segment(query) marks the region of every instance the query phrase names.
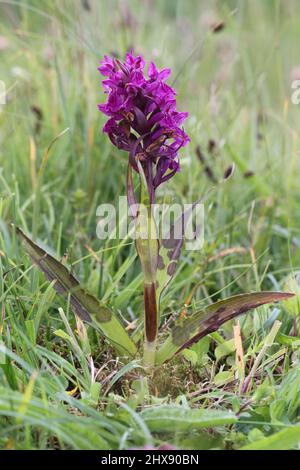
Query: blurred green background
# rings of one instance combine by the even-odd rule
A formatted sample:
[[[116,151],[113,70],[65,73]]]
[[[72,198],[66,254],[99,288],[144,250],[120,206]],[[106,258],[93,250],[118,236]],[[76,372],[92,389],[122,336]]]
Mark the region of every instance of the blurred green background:
[[[167,187],[170,197],[190,202],[198,198],[234,162],[237,169],[232,180],[218,189],[215,204],[206,208],[207,243],[214,250],[219,243],[224,247],[233,243],[249,244],[249,237],[257,244],[258,257],[268,249],[273,263],[280,262],[280,268],[288,268],[291,252],[296,266],[298,262],[299,231],[298,222],[299,120],[300,106],[291,104],[292,82],[300,77],[300,61],[297,37],[300,20],[298,1],[183,1],[179,0],[111,1],[23,1],[14,2],[1,1],[0,76],[7,88],[7,104],[1,106],[0,155],[3,214],[2,227],[12,220],[29,230],[33,229],[52,246],[60,245],[60,236],[64,248],[80,238],[95,239],[95,210],[98,203],[111,202],[125,192],[126,155],[116,151],[101,132],[104,120],[96,105],[104,101],[98,64],[104,54],[115,54],[121,58],[131,48],[144,55],[146,60],[155,60],[160,67],[170,66],[173,71],[171,80],[178,92],[178,108],[191,113],[185,125],[192,142],[181,154],[182,171]],[[39,218],[34,213],[34,188],[42,156],[49,143],[66,128],[70,129],[55,145],[51,152],[44,177]],[[201,163],[194,152],[197,146],[201,147],[206,163]],[[252,236],[247,223],[250,213]]]

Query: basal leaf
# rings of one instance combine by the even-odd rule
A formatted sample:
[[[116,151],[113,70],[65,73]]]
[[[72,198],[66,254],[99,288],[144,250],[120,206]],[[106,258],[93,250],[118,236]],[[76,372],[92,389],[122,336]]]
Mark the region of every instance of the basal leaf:
[[[210,305],[204,309],[196,312],[190,316],[177,323],[169,336],[157,353],[156,362],[159,365],[170,359],[173,355],[188,347],[208,334],[214,332],[225,322],[252,309],[256,308],[264,304],[271,303],[292,297],[294,294],[289,293],[271,292],[261,292],[257,293],[251,293],[234,296]]]
[[[65,297],[70,296],[70,303],[74,312],[80,319],[90,323],[93,327],[99,327],[107,338],[112,342],[118,352],[122,354],[128,354],[132,356],[136,355],[136,347],[119,321],[112,310],[110,309],[98,299],[81,286],[78,281],[65,265],[61,263],[26,236],[21,229],[16,228],[18,234],[22,240],[26,250],[33,261],[45,275],[50,282],[55,281],[54,288],[57,293]]]
[[[158,407],[147,408],[141,412],[141,416],[144,421],[151,432],[170,432],[174,433],[176,430],[185,431],[187,430],[226,425],[235,423],[237,420],[236,416],[231,412],[206,409],[190,409],[173,405],[163,405]]]

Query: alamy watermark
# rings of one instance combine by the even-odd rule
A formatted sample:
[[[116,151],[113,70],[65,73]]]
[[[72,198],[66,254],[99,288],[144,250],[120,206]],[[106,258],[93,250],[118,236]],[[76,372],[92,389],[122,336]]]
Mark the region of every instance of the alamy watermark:
[[[162,240],[170,240],[170,246],[179,242],[185,240],[187,250],[198,250],[202,248],[204,241],[204,206],[202,203],[186,204],[152,204],[152,213],[156,229],[152,229],[148,213],[147,207],[142,204],[138,204],[128,207],[127,196],[119,196],[118,207],[112,204],[102,204],[97,207],[96,214],[98,218],[96,233],[98,238],[102,240],[124,239],[130,238],[134,241],[137,237],[144,238],[156,238]],[[142,229],[137,230],[135,219],[130,216],[134,213],[138,214],[142,225]]]
[[[300,104],[300,79],[299,79],[292,81],[291,88],[294,90],[291,96],[291,100],[293,104],[298,105]]]
[[[0,80],[0,105],[2,105],[6,104],[6,86],[4,81]]]

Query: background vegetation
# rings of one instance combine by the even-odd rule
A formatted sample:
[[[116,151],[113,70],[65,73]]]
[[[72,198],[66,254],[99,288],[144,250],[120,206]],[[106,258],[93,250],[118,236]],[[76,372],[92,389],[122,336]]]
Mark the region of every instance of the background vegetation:
[[[76,322],[66,302],[58,298],[41,273],[34,269],[9,224],[14,222],[56,256],[65,259],[79,279],[92,291],[110,303],[131,329],[140,329],[142,314],[142,278],[131,239],[99,241],[96,236],[96,206],[115,201],[125,193],[126,155],[116,151],[101,132],[104,119],[96,105],[104,100],[97,63],[105,53],[122,57],[130,47],[161,67],[170,66],[178,93],[178,108],[190,112],[186,127],[192,142],[181,153],[182,170],[162,191],[172,201],[192,202],[218,181],[233,161],[237,169],[230,181],[217,187],[205,204],[205,244],[201,252],[183,252],[181,265],[163,300],[165,331],[177,315],[188,315],[196,306],[245,291],[284,290],[287,277],[300,268],[299,185],[299,106],[291,104],[292,81],[300,78],[299,36],[300,10],[297,0],[228,0],[224,1],[168,0],[82,0],[34,0],[0,1],[0,78],[7,86],[7,103],[0,106],[0,448],[13,449],[125,449],[168,442],[182,449],[294,448],[300,443],[299,398],[300,383],[298,302],[262,308],[222,327],[220,332],[211,335],[158,371],[147,389],[143,385],[137,360],[125,367],[101,337]],[[244,356],[237,354],[232,326],[241,327]],[[51,141],[67,128],[43,160],[47,164],[40,170],[43,156]],[[242,386],[245,377],[251,379],[246,390]],[[204,410],[217,410],[206,418]],[[287,287],[294,291],[298,284],[290,283]]]

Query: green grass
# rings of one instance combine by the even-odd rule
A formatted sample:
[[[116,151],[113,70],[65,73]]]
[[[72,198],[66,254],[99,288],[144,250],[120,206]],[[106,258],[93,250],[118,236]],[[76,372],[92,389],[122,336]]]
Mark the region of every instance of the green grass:
[[[298,306],[291,317],[289,305],[263,307],[240,318],[246,377],[259,357],[254,377],[246,391],[242,391],[242,369],[236,366],[232,322],[161,368],[147,386],[142,378],[138,361],[126,365],[113,354],[105,339],[89,329],[85,338],[66,301],[59,299],[41,273],[32,267],[10,224],[19,226],[59,259],[64,256],[81,282],[111,305],[125,322],[135,322],[137,333],[141,327],[143,305],[141,272],[131,239],[99,241],[96,236],[96,207],[101,203],[112,203],[125,193],[126,155],[116,151],[101,132],[104,120],[96,105],[104,100],[97,63],[106,52],[122,55],[132,46],[148,60],[154,57],[160,67],[171,66],[178,94],[178,107],[191,113],[185,127],[192,141],[181,154],[182,170],[159,194],[189,204],[213,186],[194,150],[199,145],[218,180],[233,161],[237,167],[234,175],[226,184],[218,185],[205,204],[205,244],[201,251],[183,252],[180,267],[162,301],[164,321],[179,314],[193,290],[187,315],[201,305],[239,293],[262,290],[283,290],[287,275],[300,268],[299,181],[299,106],[291,104],[291,83],[298,73],[300,12],[297,0],[242,1],[150,0],[142,2],[90,1],[90,12],[78,1],[0,0],[0,78],[7,86],[7,103],[0,106],[0,448],[25,449],[125,449],[168,442],[182,449],[297,448],[299,444],[300,380]],[[206,26],[211,21],[224,20],[225,29],[215,34]],[[280,329],[268,348],[266,340],[280,320]],[[209,154],[207,147],[212,138],[216,143],[215,151]],[[67,129],[52,146],[46,158],[45,153],[51,142]],[[220,256],[225,250],[234,248],[231,254]],[[41,111],[40,121],[33,109]]]

